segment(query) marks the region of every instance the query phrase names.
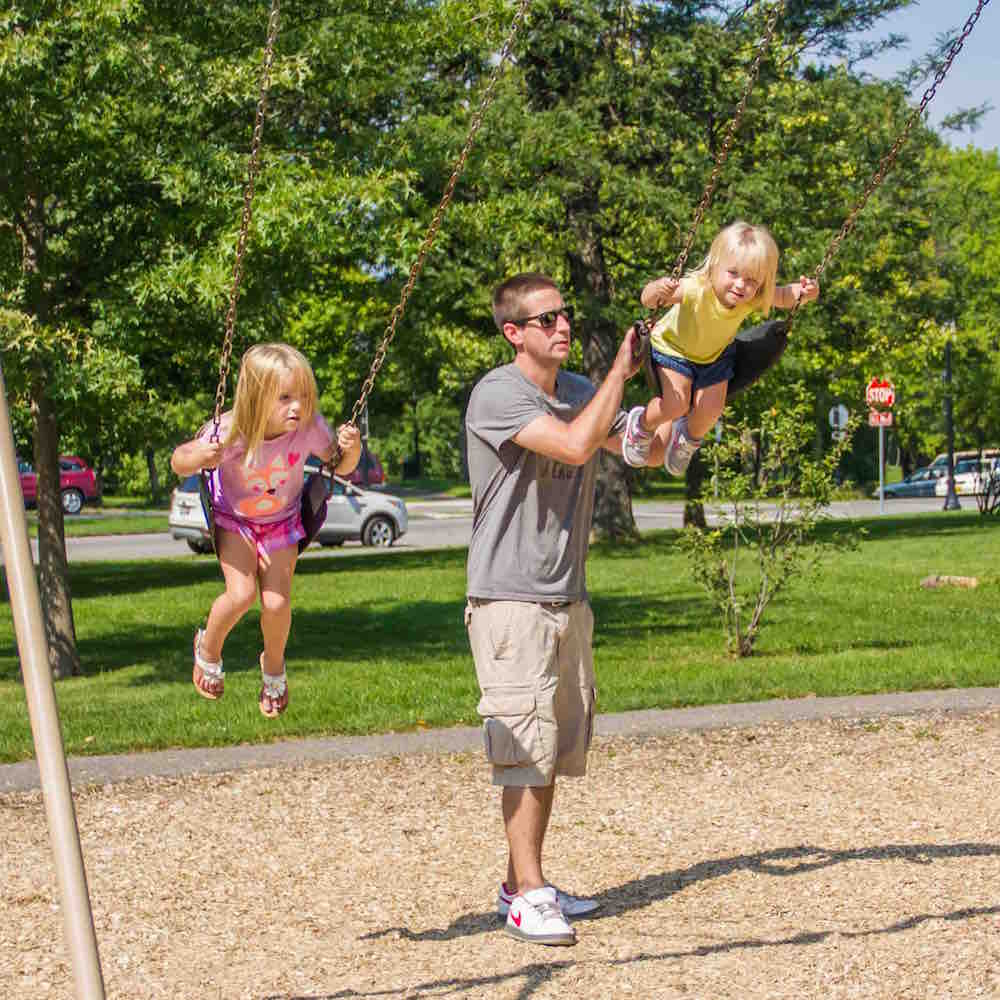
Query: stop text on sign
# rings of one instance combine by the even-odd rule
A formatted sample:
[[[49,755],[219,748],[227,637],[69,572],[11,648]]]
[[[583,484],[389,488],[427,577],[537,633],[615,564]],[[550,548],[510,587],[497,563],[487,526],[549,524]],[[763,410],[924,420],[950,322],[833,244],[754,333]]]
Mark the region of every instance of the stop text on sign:
[[[895,391],[893,383],[885,379],[872,378],[866,388],[865,397],[866,403],[871,407],[892,407],[895,399]]]

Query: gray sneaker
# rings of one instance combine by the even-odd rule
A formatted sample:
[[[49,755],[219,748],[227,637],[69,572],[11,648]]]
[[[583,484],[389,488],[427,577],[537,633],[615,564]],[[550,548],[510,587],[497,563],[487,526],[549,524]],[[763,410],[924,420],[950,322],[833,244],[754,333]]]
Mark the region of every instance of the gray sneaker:
[[[686,416],[673,422],[664,458],[664,465],[668,473],[676,477],[680,477],[684,475],[693,456],[702,443],[701,439],[693,439],[688,436],[688,429]]]
[[[646,408],[638,406],[630,410],[622,440],[622,454],[625,461],[630,467],[646,467],[648,459],[652,435],[641,428],[641,418]]]
[[[576,943],[576,934],[557,904],[555,888],[546,886],[517,896],[511,902],[504,929],[508,934],[521,940],[545,945],[568,946]]]
[[[574,896],[549,884],[548,888],[554,888],[556,892],[556,901],[563,914],[568,918],[572,918],[586,916],[599,908],[600,904],[597,900]],[[501,883],[497,900],[497,914],[502,918],[506,918],[509,912],[511,904],[518,893],[510,891],[505,883]]]

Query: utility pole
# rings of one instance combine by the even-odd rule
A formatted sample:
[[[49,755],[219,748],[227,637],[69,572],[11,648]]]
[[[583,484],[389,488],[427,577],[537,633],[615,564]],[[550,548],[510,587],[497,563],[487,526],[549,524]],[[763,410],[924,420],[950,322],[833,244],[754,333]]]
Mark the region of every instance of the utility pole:
[[[951,392],[952,380],[951,353],[952,343],[951,338],[956,326],[952,321],[945,347],[945,365],[944,376],[945,388],[944,409],[946,425],[948,458],[947,465],[947,490],[943,510],[961,510],[961,505],[955,491],[954,468],[954,428],[952,398]]]

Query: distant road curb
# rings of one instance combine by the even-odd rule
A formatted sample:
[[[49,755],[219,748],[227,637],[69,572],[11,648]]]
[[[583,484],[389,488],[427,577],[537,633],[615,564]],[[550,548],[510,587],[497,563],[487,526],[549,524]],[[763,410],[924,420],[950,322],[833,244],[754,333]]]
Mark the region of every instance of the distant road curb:
[[[173,777],[359,758],[463,752],[479,749],[482,745],[479,727],[458,727],[357,737],[310,738],[260,745],[170,750],[135,754],[73,757],[67,761],[73,787],[108,784],[145,777]],[[755,727],[761,724],[830,719],[855,719],[933,713],[961,714],[1000,708],[1000,688],[970,688],[860,696],[779,700],[667,710],[650,710],[598,715],[597,736],[651,737],[673,731]],[[33,790],[39,787],[38,767],[34,760],[0,767],[0,794]]]

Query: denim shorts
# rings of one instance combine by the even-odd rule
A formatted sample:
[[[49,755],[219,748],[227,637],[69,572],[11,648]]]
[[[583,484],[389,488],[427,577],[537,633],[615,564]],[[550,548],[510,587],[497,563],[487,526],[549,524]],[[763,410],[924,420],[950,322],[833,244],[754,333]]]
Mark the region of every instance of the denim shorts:
[[[652,360],[659,367],[676,371],[691,380],[693,390],[699,389],[731,380],[735,371],[736,343],[732,341],[715,360],[706,364],[695,363],[683,357],[662,353],[651,347]]]

